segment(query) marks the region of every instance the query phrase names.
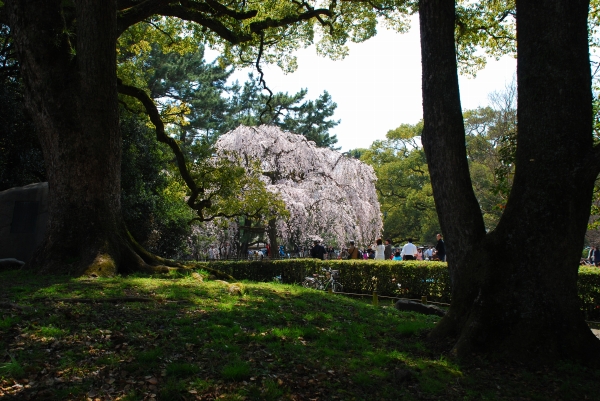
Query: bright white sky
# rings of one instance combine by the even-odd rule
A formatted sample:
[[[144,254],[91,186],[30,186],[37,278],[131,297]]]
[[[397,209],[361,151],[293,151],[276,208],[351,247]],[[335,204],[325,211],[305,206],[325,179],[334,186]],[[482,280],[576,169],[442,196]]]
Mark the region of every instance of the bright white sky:
[[[293,94],[304,88],[308,89],[307,99],[315,99],[326,89],[338,107],[333,118],[342,122],[329,133],[337,135],[338,145],[345,151],[356,148],[368,148],[374,140],[384,139],[387,132],[403,123],[415,124],[422,118],[420,42],[418,20],[414,18],[411,30],[403,35],[386,29],[382,26],[375,37],[363,43],[350,45],[349,56],[338,62],[317,56],[314,47],[297,52],[298,68],[296,72],[286,75],[276,66],[264,66],[265,80],[272,91]],[[491,92],[503,90],[506,84],[512,80],[516,70],[516,59],[505,57],[498,61],[490,60],[487,67],[478,73],[476,79],[460,76],[461,101],[463,109],[471,109],[488,104],[488,96]],[[233,80],[246,81],[249,70],[234,72]]]

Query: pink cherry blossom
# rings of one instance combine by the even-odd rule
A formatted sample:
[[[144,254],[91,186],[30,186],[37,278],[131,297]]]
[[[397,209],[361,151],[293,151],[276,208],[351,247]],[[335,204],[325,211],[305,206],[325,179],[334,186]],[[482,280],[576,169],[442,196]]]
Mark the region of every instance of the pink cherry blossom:
[[[221,157],[232,157],[236,155],[246,162],[246,167],[251,168],[253,161],[260,160],[260,167],[268,190],[278,194],[283,198],[290,215],[277,221],[278,234],[286,243],[307,244],[315,237],[320,237],[327,243],[343,246],[350,240],[355,240],[358,244],[365,245],[372,244],[382,231],[382,218],[375,188],[376,177],[372,168],[358,160],[328,148],[320,148],[303,136],[283,131],[279,127],[263,125],[258,127],[241,126],[221,136],[216,144],[217,154]]]

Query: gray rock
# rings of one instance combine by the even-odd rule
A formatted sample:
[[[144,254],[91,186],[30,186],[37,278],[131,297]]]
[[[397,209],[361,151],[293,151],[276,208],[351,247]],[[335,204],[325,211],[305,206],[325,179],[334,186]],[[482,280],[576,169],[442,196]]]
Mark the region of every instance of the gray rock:
[[[421,303],[413,301],[401,299],[395,303],[395,308],[402,311],[411,311],[423,314],[430,315],[445,316],[446,311],[434,305],[429,304],[425,305]]]
[[[44,239],[48,218],[48,182],[27,185],[23,187],[13,188],[0,192],[0,259],[13,258],[26,262],[30,260],[34,252]]]
[[[18,269],[23,266],[25,262],[18,260],[14,258],[8,258],[4,259],[0,259],[0,271],[9,270],[13,270]]]

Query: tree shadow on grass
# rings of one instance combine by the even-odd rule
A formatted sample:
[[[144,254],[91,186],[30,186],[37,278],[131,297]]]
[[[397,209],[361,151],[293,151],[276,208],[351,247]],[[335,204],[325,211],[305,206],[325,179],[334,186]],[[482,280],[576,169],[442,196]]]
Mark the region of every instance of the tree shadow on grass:
[[[77,399],[100,397],[131,399],[192,399],[196,398],[255,399],[449,399],[586,399],[599,391],[598,372],[579,367],[540,368],[540,373],[517,366],[501,365],[482,360],[469,364],[461,363],[431,349],[426,340],[426,333],[440,318],[400,312],[390,307],[375,307],[360,301],[290,285],[244,282],[245,295],[231,295],[223,282],[197,280],[189,275],[157,278],[141,276],[89,280],[64,277],[36,277],[22,272],[0,274],[2,293],[26,309],[3,309],[0,324],[0,348],[4,355],[0,361],[0,390],[6,399]],[[108,298],[124,294],[149,297],[153,302],[90,303],[62,302],[63,298],[85,297]]]

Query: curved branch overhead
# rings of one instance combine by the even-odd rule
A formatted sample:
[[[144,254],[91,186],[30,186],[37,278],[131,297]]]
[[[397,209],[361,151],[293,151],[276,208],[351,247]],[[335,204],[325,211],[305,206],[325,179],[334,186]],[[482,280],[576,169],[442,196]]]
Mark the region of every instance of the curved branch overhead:
[[[159,7],[169,3],[169,0],[145,0],[141,1],[118,1],[117,24],[118,35],[122,34],[127,28],[150,17],[155,14]]]
[[[171,17],[176,17],[188,21],[195,22],[209,29],[222,38],[232,44],[238,44],[252,40],[252,35],[248,34],[234,32],[225,26],[217,17],[209,16],[204,12],[196,8],[189,8],[173,4],[168,4],[158,9],[157,9],[155,14]]]
[[[118,23],[118,35],[122,33],[129,27],[154,15],[179,18],[188,21],[195,22],[209,29],[222,38],[232,44],[238,44],[252,40],[253,36],[249,33],[235,32],[220,21],[220,18],[228,17],[236,21],[242,21],[257,17],[258,10],[237,11],[215,0],[206,0],[202,2],[191,1],[145,0],[138,2],[129,1],[120,3],[117,17]],[[315,9],[309,8],[306,12],[285,16],[281,18],[274,18],[268,17],[263,20],[255,21],[249,24],[250,33],[259,33],[267,29],[284,27],[299,22],[317,18],[322,24],[326,23],[322,20],[323,16],[333,16],[333,11],[326,9]]]
[[[274,28],[286,26],[298,22],[308,20],[312,18],[323,16],[332,16],[333,14],[330,10],[324,9],[317,9],[293,16],[284,17],[280,19],[265,18],[265,20],[251,23],[250,26],[250,30],[255,33],[256,33],[268,28]]]
[[[223,198],[223,192],[215,189],[194,171],[194,167],[187,162],[183,151],[176,140],[165,133],[165,126],[158,109],[152,98],[142,89],[129,85],[123,84],[120,79],[118,82],[118,90],[121,94],[132,97],[141,102],[156,130],[156,137],[158,141],[167,144],[171,149],[175,155],[178,170],[185,183],[189,190],[189,196],[186,202],[190,208],[194,210],[198,216],[190,221],[190,223],[194,221],[207,222],[215,220],[217,218],[231,218],[241,215],[239,211],[232,212],[224,211],[218,206],[221,201],[217,198]],[[263,215],[266,206],[248,210],[244,209],[243,214],[251,218]],[[204,166],[205,175],[211,175],[221,167],[208,165],[210,166]],[[196,176],[196,180],[192,175],[193,171]]]
[[[179,171],[183,179],[192,193],[187,202],[192,209],[197,210],[200,206],[195,203],[201,190],[197,186],[191,175],[186,163],[184,154],[176,140],[168,136],[165,132],[164,125],[159,112],[154,102],[146,92],[139,88],[132,86],[123,84],[119,79],[117,88],[119,93],[135,98],[142,103],[151,121],[154,125],[156,129],[157,140],[168,145],[174,153],[176,158]]]
[[[206,0],[206,4],[214,10],[214,16],[219,16],[223,15],[231,17],[237,20],[243,20],[252,18],[257,15],[257,11],[253,10],[245,11],[245,12],[233,10],[222,4],[214,0]],[[184,2],[189,3],[190,2]]]

